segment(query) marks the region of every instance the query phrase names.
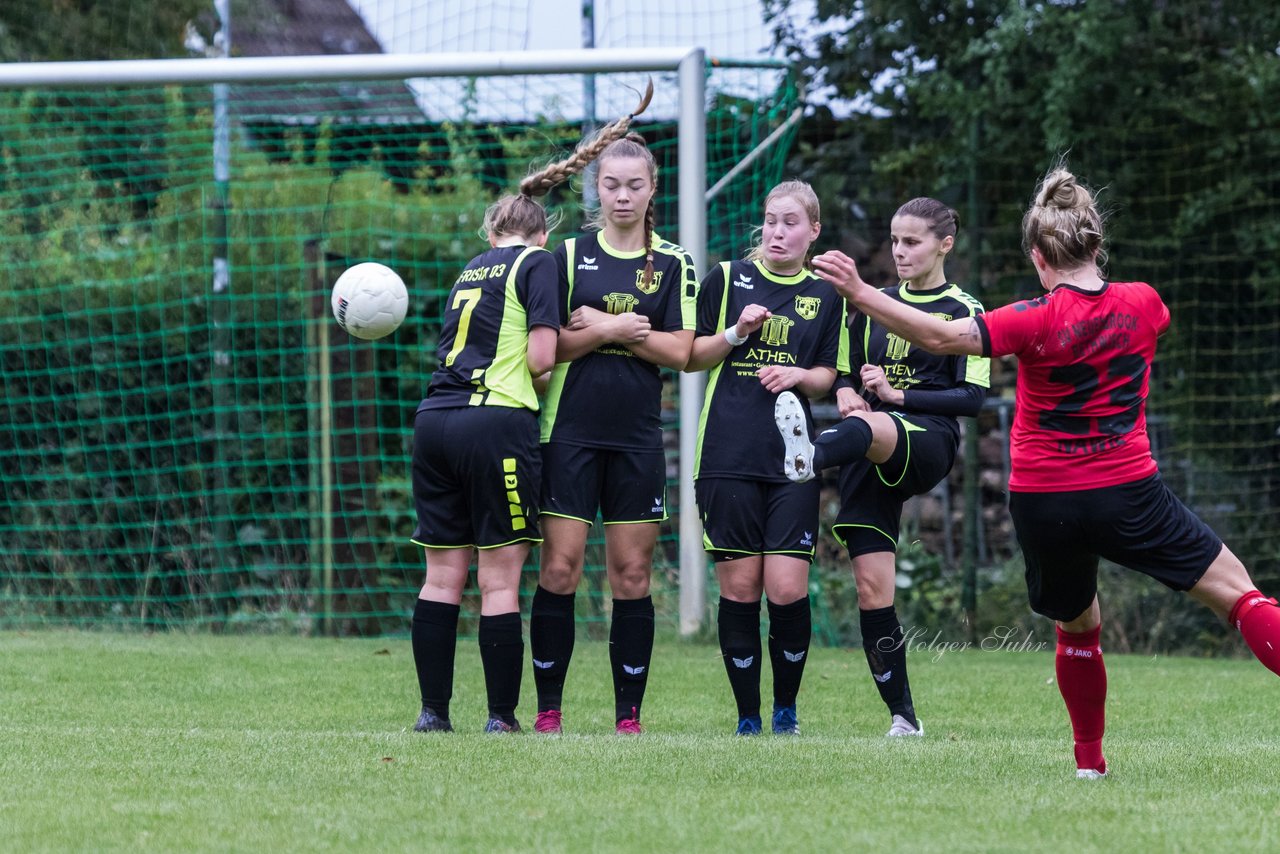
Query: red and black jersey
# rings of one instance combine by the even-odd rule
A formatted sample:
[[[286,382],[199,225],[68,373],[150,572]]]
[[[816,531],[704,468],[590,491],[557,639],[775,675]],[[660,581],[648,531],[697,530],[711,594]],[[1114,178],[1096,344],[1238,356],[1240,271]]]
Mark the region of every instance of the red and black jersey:
[[[1019,362],[1016,391],[1016,409],[1011,436],[1011,490],[1031,492],[1075,491],[1134,482],[1157,472],[1146,429],[1145,404],[1157,339],[1169,326],[1170,313],[1154,289],[1145,283],[1107,283],[1097,292],[1062,284],[1046,295],[1006,306],[976,318],[983,337],[984,356],[1017,355]]]

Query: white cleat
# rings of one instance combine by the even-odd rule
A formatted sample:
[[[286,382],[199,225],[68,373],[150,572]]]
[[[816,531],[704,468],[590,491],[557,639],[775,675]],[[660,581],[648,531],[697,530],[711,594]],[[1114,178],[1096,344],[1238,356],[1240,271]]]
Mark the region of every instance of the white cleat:
[[[1082,768],[1076,769],[1076,778],[1083,780],[1098,780],[1106,778],[1106,771],[1101,772],[1094,769]]]
[[[813,454],[813,443],[809,440],[807,419],[801,403],[794,393],[787,390],[779,394],[775,404],[775,423],[784,441],[784,473],[792,482],[804,482],[812,479],[815,473],[812,466]]]
[[[892,720],[892,725],[885,737],[912,737],[910,736],[922,737],[924,734],[922,723],[917,720],[917,725],[913,727],[907,719],[900,715],[894,714]]]

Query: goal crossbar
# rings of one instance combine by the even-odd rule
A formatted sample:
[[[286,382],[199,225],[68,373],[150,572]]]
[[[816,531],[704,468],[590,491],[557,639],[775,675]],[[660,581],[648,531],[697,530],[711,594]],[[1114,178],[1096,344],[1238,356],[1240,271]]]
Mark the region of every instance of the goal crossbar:
[[[13,63],[0,64],[0,90],[34,86],[80,87],[206,84],[323,80],[412,79],[434,77],[663,71],[676,72],[678,87],[678,188],[679,242],[689,252],[696,269],[704,271],[707,259],[706,198],[707,185],[706,130],[706,53],[703,47],[592,49],[482,53],[478,52],[322,56]],[[702,547],[702,531],[692,483],[697,431],[705,386],[705,373],[679,374],[680,631],[689,635],[699,630],[705,608],[706,559]]]

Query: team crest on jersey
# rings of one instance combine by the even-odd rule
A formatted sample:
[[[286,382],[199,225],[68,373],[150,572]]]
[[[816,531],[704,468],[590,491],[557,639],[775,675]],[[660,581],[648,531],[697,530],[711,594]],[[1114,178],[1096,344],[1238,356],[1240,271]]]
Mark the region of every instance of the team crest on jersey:
[[[605,304],[606,311],[610,314],[617,315],[633,310],[639,305],[639,299],[632,294],[620,293],[615,293],[606,294],[603,299]]]
[[[647,286],[644,282],[644,270],[638,270],[636,276],[636,287],[641,293],[648,294],[653,294],[659,289],[663,273],[655,270],[652,274],[652,278]]]
[[[821,301],[821,297],[803,296],[797,296],[795,299],[795,312],[802,318],[806,320],[812,320],[816,318],[820,309]]]
[[[762,341],[766,344],[773,346],[782,346],[788,344],[789,328],[796,323],[789,318],[779,315],[773,315],[764,321],[760,331]]]
[[[911,343],[905,339],[893,333],[887,333],[887,350],[886,354],[887,358],[896,361],[900,361],[906,358],[911,348]]]

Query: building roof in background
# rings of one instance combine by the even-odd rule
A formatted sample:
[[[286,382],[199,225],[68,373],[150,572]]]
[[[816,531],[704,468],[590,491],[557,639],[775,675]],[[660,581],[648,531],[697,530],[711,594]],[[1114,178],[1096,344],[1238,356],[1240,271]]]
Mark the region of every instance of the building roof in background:
[[[232,55],[251,57],[381,54],[381,46],[346,0],[257,0],[236,6],[237,16],[230,22]],[[293,84],[232,85],[232,111],[241,121],[304,125],[327,119],[335,123],[385,125],[423,122],[425,117],[410,89],[401,81],[368,80],[345,82],[321,82],[307,85],[305,89]]]

